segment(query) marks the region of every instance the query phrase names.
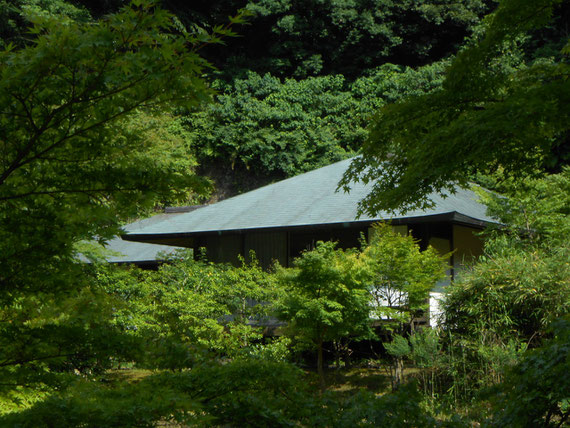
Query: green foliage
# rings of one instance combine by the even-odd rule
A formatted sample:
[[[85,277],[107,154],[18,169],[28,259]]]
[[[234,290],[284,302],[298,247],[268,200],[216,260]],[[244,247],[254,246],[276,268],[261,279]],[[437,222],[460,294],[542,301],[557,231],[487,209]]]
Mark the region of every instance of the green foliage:
[[[407,356],[411,353],[411,349],[407,339],[400,335],[394,335],[392,342],[384,344],[386,351],[391,355],[397,358],[402,358]]]
[[[189,135],[189,145],[202,165],[213,165],[215,170],[223,163],[226,176],[230,170],[241,171],[248,170],[248,176],[287,177],[320,167],[353,155],[367,137],[366,127],[370,118],[378,107],[411,94],[421,94],[432,91],[441,84],[445,63],[437,63],[417,70],[388,64],[368,72],[354,83],[350,83],[341,75],[310,78],[302,80],[287,79],[283,81],[273,76],[250,73],[243,79],[235,79],[231,84],[217,83],[220,93],[215,104],[211,104],[204,110],[186,115],[181,120]]]
[[[166,423],[187,424],[193,426],[221,426],[232,423],[241,426],[293,426],[297,420],[302,420],[308,416],[302,407],[310,398],[301,378],[302,372],[290,365],[256,360],[241,360],[226,364],[208,364],[197,367],[193,370],[175,373],[157,373],[144,378],[133,384],[101,384],[96,387],[89,383],[79,381],[68,391],[55,395],[25,411],[0,417],[2,426],[35,427],[63,426],[70,427],[134,426],[151,427]]]
[[[260,303],[270,301],[274,292],[273,277],[262,271],[257,264],[247,265],[238,268],[193,261],[183,258],[162,266],[157,272],[146,272],[135,268],[128,270],[120,268],[102,266],[98,268],[98,281],[108,292],[124,301],[113,315],[116,325],[122,330],[144,341],[148,345],[147,352],[139,362],[146,367],[153,367],[176,369],[192,366],[199,361],[217,356],[233,357],[250,353],[257,355],[273,354],[277,360],[285,353],[278,343],[268,347],[253,344],[262,338],[254,325],[268,315],[268,306]]]
[[[189,146],[191,135],[180,123],[177,117],[167,111],[159,112],[138,111],[127,120],[122,129],[124,141],[139,141],[140,145],[146,149],[146,155],[152,158],[160,165],[170,165],[177,170],[189,173],[197,169],[198,163]],[[209,195],[209,183],[204,181],[186,190],[189,192],[182,198],[174,199],[163,199],[158,202],[164,206],[173,206],[178,204],[189,205],[197,204]]]
[[[314,250],[306,252],[294,262],[294,268],[278,270],[278,278],[284,290],[277,305],[278,318],[288,321],[287,329],[302,337],[316,343],[350,335],[367,334],[368,304],[369,298],[365,274],[362,264],[356,252],[336,249],[333,242],[319,242]]]
[[[431,329],[422,329],[410,337],[410,342],[412,349],[412,353],[411,357],[417,366],[422,368],[434,366],[441,347],[438,336],[435,330]]]
[[[126,385],[116,388],[103,384],[95,385],[91,382],[83,382],[79,381],[65,393],[54,395],[26,410],[1,416],[0,422],[6,426],[21,427],[48,427],[52,426],[83,427],[119,426],[130,427],[156,427],[158,421],[180,422],[185,421],[196,422],[206,418],[197,416],[193,418],[184,415],[196,410],[198,405],[179,392],[160,384],[146,379],[136,384]]]
[[[511,231],[510,238],[512,244],[522,248],[529,248],[538,247],[547,252],[559,252],[568,250],[567,242],[570,237],[570,167],[564,167],[560,173],[547,176],[541,179],[523,180],[502,180],[498,183],[491,182],[491,187],[496,187],[507,196],[501,196],[491,192],[481,192],[482,201],[487,205],[489,214],[497,218]]]
[[[253,173],[278,173],[289,176],[346,158],[352,151],[352,147],[360,139],[358,134],[363,132],[362,128],[354,130],[350,128],[350,123],[343,123],[343,119],[354,109],[354,102],[346,91],[343,76],[317,78],[300,81],[289,80],[282,83],[276,78],[267,75],[263,77],[250,73],[246,79],[236,81],[218,98],[219,104],[210,106],[206,111],[188,116],[184,122],[195,138],[194,146],[202,160],[222,160],[232,167],[251,168]]]
[[[412,382],[401,386],[398,391],[380,396],[365,391],[361,391],[345,401],[336,400],[327,402],[327,408],[322,412],[325,416],[315,416],[316,426],[345,427],[349,426],[360,427],[434,427],[438,426],[461,427],[469,426],[458,418],[447,421],[438,421],[421,406],[422,396],[419,392],[416,384]]]
[[[453,331],[467,337],[485,342],[499,342],[506,343],[511,337],[525,342],[540,339],[551,321],[567,312],[570,305],[570,267],[566,256],[551,255],[539,250],[525,252],[512,248],[510,241],[494,241],[494,248],[488,247],[477,265],[461,281],[457,282],[450,289],[445,301],[446,326]]]
[[[239,360],[229,364],[203,368],[190,374],[190,378],[195,377],[196,381],[183,385],[185,390],[199,397],[208,415],[213,416],[213,425],[234,424],[238,426],[295,426],[297,421],[302,421],[310,415],[311,390],[302,377],[302,371],[292,365],[259,360]]]
[[[0,73],[0,286],[0,413],[1,426],[155,426],[169,423],[202,426],[461,426],[461,421],[437,422],[421,406],[422,397],[413,385],[402,385],[397,393],[378,397],[363,392],[345,400],[331,393],[317,396],[299,370],[287,364],[289,337],[265,343],[255,325],[268,316],[275,293],[274,275],[263,273],[255,263],[237,268],[175,259],[156,272],[81,265],[75,259],[82,241],[112,237],[121,221],[155,205],[194,200],[208,185],[193,174],[196,159],[273,177],[293,175],[352,155],[367,138],[369,117],[380,107],[363,154],[350,175],[385,183],[383,199],[370,199],[368,208],[423,205],[420,198],[454,180],[464,185],[475,171],[489,172],[500,166],[509,175],[557,167],[565,162],[568,127],[568,51],[551,53],[562,46],[561,16],[550,16],[560,2],[505,0],[480,29],[486,33],[457,55],[443,81],[444,61],[415,70],[390,64],[386,61],[417,65],[447,56],[476,25],[485,6],[479,0],[449,1],[250,1],[247,6],[257,13],[250,31],[257,39],[236,39],[229,59],[208,45],[232,34],[230,27],[211,24],[236,9],[236,2],[197,4],[190,10],[166,0],[165,7],[181,12],[179,19],[141,0],[99,21],[91,21],[125,2],[113,0],[98,5],[81,2],[17,0],[0,2]],[[515,197],[487,196],[492,212],[510,225],[508,236],[497,232],[482,260],[449,294],[444,341],[425,329],[385,347],[400,359],[407,357],[417,365],[424,396],[439,394],[470,399],[480,387],[498,383],[495,413],[489,424],[497,426],[561,425],[568,416],[568,322],[559,320],[551,332],[547,326],[570,307],[568,251],[570,181],[567,169],[542,181],[500,181]],[[321,243],[277,276],[284,289],[276,308],[288,323],[287,334],[318,346],[322,374],[322,341],[370,336],[370,288],[376,297],[375,318],[389,318],[401,333],[425,307],[426,295],[443,272],[446,262],[431,249],[421,254],[411,238],[394,235],[386,226],[377,230],[378,238],[360,252],[336,250],[333,244]],[[202,79],[209,65],[197,52],[230,69],[252,68],[256,71],[216,83],[219,103],[197,112],[196,106],[212,94]],[[156,370],[136,383],[109,379],[108,369],[126,364]],[[535,36],[551,18],[558,22],[543,47]],[[171,115],[174,105],[189,111],[181,121]],[[281,80],[273,76],[300,78],[327,73],[326,77]],[[191,22],[212,28],[212,35]],[[527,345],[540,347],[522,355]],[[33,22],[31,34],[23,32]]]
[[[443,405],[453,409],[464,407],[472,419],[480,422],[488,417],[490,426],[526,426],[525,421],[533,419],[533,424],[542,426],[547,419],[554,426],[562,421],[566,410],[564,398],[564,381],[555,387],[550,384],[565,370],[567,350],[563,347],[556,348],[563,356],[544,357],[553,364],[544,364],[544,360],[531,358],[534,369],[528,368],[528,384],[521,371],[529,355],[541,355],[541,348],[549,349],[552,332],[550,325],[556,325],[557,344],[564,341],[566,324],[557,322],[557,318],[567,316],[570,305],[570,275],[568,260],[568,171],[564,169],[562,173],[535,180],[505,180],[490,183],[496,188],[509,191],[510,196],[499,196],[493,193],[482,193],[492,212],[507,225],[488,232],[484,254],[470,270],[464,271],[449,288],[443,306],[445,323],[439,334],[432,330],[420,330],[406,338],[396,335],[393,342],[384,346],[394,358],[393,375],[401,374],[404,358],[420,369],[414,376],[418,379],[427,405],[435,409]],[[493,412],[489,412],[489,403],[495,403]],[[535,369],[541,373],[535,377],[531,372]],[[559,392],[548,395],[549,388]],[[540,350],[526,352],[527,348],[536,348]],[[536,408],[527,402],[536,402]]]
[[[280,269],[277,273],[282,289],[275,307],[277,317],[288,323],[284,330],[285,334],[310,343],[318,350],[318,368],[322,386],[324,385],[323,370],[323,342],[339,340],[348,337],[356,338],[370,336],[371,332],[369,325],[369,295],[365,266],[356,251],[335,249],[335,242],[318,242],[314,250],[305,252],[294,263],[294,268]]]
[[[194,175],[186,162],[164,152],[180,143],[163,136],[157,145],[149,130],[134,132],[133,127],[151,121],[149,114],[159,107],[164,108],[164,118],[171,105],[195,106],[208,98],[210,92],[202,78],[208,63],[196,54],[197,47],[231,32],[223,28],[213,35],[202,34],[196,37],[176,32],[172,15],[146,1],[137,1],[98,22],[82,23],[60,18],[54,11],[34,15],[30,43],[17,49],[12,45],[0,52],[0,152],[0,283],[3,291],[0,297],[0,372],[2,393],[13,397],[12,391],[39,390],[48,393],[56,389],[63,390],[78,378],[93,379],[118,361],[133,361],[143,353],[141,339],[126,333],[112,318],[121,302],[105,293],[89,272],[89,268],[77,260],[77,244],[85,239],[103,241],[119,231],[120,222],[160,200],[176,200],[187,195],[189,188],[199,192],[204,183]]]
[[[389,63],[367,71],[350,85],[350,91],[358,101],[360,115],[368,122],[376,112],[378,108],[388,104],[393,103],[410,96],[417,96],[430,93],[440,88],[444,79],[445,71],[449,64],[448,59],[415,68],[407,67]]]
[[[41,402],[26,404],[30,409],[6,418],[11,421],[29,421],[27,426],[49,426],[50,421],[64,421],[67,426],[107,426],[125,418],[124,426],[154,426],[160,420],[194,420],[208,426],[194,411],[211,411],[216,418],[241,419],[258,417],[272,407],[270,418],[280,414],[276,409],[285,407],[277,398],[268,398],[268,377],[263,366],[275,376],[283,375],[281,382],[271,381],[286,388],[287,376],[294,371],[284,362],[288,356],[287,339],[264,342],[255,324],[267,316],[269,306],[258,303],[273,300],[273,276],[262,271],[256,263],[237,267],[196,262],[176,254],[176,258],[155,272],[104,264],[86,267],[86,278],[96,277],[95,292],[82,288],[80,297],[71,297],[57,305],[48,301],[38,304],[44,295],[30,302],[28,310],[36,315],[35,319],[20,306],[7,314],[14,321],[2,332],[3,358],[18,356],[22,361],[13,361],[4,368],[5,379],[10,379],[14,385],[5,385],[1,392],[3,410],[15,409],[19,400],[30,400],[35,394]],[[165,381],[141,381],[137,386],[116,380],[109,385],[98,382],[110,367],[133,366],[161,370]],[[15,385],[27,385],[37,388],[18,392]],[[189,367],[193,374],[188,380],[184,374]],[[170,376],[166,370],[171,370],[180,374]]]
[[[206,364],[185,372],[152,374],[131,385],[108,383],[96,387],[80,381],[65,393],[55,395],[23,412],[0,416],[0,423],[6,426],[23,427],[46,427],[56,425],[64,425],[69,427],[132,426],[150,427],[168,423],[207,427],[228,425],[266,427],[282,426],[375,427],[405,427],[466,426],[458,420],[447,422],[438,421],[422,408],[420,395],[415,384],[404,385],[398,392],[379,396],[362,390],[348,399],[330,391],[320,396],[309,385],[301,370],[287,364],[253,360],[238,360],[227,364]]]
[[[229,81],[250,71],[263,75],[267,73],[284,78],[303,79],[310,76],[342,74],[352,81],[369,70],[387,63],[394,63],[414,67],[437,61],[454,53],[466,35],[471,34],[480,23],[483,15],[494,5],[495,1],[471,0],[452,1],[408,0],[396,2],[384,0],[231,0],[195,1],[191,5],[175,0],[163,0],[162,6],[177,16],[179,27],[185,27],[190,33],[204,29],[210,31],[242,7],[250,13],[247,26],[240,26],[238,30],[241,37],[227,40],[228,47],[208,46],[201,53],[215,65],[224,80]],[[107,0],[98,2],[75,0],[74,4],[83,6],[95,18],[116,12],[125,0]]]
[[[568,312],[570,305],[570,273],[568,240],[570,236],[570,171],[567,167],[561,174],[552,175],[543,179],[509,182],[502,185],[510,191],[510,196],[499,197],[488,192],[484,195],[491,212],[508,225],[506,229],[494,231],[487,241],[485,251],[478,264],[450,289],[446,302],[446,317],[449,328],[465,337],[484,339],[506,343],[511,339],[526,341],[539,341],[552,321]]]
[[[485,254],[466,276],[450,288],[444,304],[446,339],[449,373],[452,380],[454,400],[469,398],[480,389],[503,381],[509,368],[521,359],[521,353],[529,346],[533,347],[540,346],[547,336],[548,327],[555,318],[567,314],[570,306],[570,275],[567,251],[550,253],[539,249],[521,250],[508,239],[493,240],[487,247]]]
[[[2,322],[0,326],[0,377],[4,380],[0,386],[0,393],[7,401],[20,400],[19,390],[29,396],[46,395],[54,389],[64,389],[78,377],[89,378],[96,377],[112,366],[113,362],[117,360],[130,361],[138,355],[140,344],[113,324],[111,317],[114,303],[97,285],[84,280],[76,290],[68,286],[68,294],[60,294],[56,296],[48,292],[38,292],[33,295],[21,296],[10,305],[2,305]]]
[[[488,425],[493,426],[525,427],[529,426],[558,427],[566,425],[570,416],[570,380],[568,376],[570,369],[570,322],[567,317],[553,323],[551,330],[553,337],[545,342],[542,347],[527,352],[516,365],[510,371],[505,382],[497,388],[497,393],[493,398],[495,402],[495,414]]]
[[[570,19],[570,4],[566,1],[561,1],[555,5],[552,16],[552,20],[546,26],[531,31],[529,37],[524,40],[523,48],[530,61],[539,58],[554,58],[559,61],[563,56],[569,53],[564,51],[564,47],[568,42],[568,34],[565,28],[566,24]]]
[[[157,198],[178,199],[189,187],[200,188],[200,181],[188,170],[164,157],[149,156],[150,142],[132,132],[124,132],[126,116],[138,109],[155,105],[176,102],[192,104],[206,98],[207,90],[199,75],[206,64],[188,46],[188,39],[171,35],[171,16],[163,11],[144,5],[125,9],[121,15],[113,15],[96,25],[60,24],[50,19],[39,20],[34,30],[38,37],[32,46],[19,50],[2,52],[0,95],[2,102],[0,142],[3,155],[0,170],[0,263],[2,267],[2,280],[10,282],[10,290],[32,289],[38,277],[44,276],[41,287],[59,288],[57,270],[69,272],[74,242],[96,236],[103,239],[117,232],[117,221],[134,213],[137,206],[151,205]],[[164,90],[167,81],[169,90]]]
[[[311,343],[319,350],[319,372],[322,376],[322,344],[326,341],[339,341],[344,338],[370,337],[371,318],[388,320],[385,325],[402,332],[413,323],[413,319],[422,315],[427,306],[429,292],[444,275],[446,257],[440,256],[432,247],[422,253],[411,236],[402,236],[394,232],[390,225],[378,225],[369,245],[361,251],[351,250],[335,250],[335,244],[330,242],[324,243],[320,242],[314,250],[305,252],[294,264],[294,268],[279,270],[278,276],[283,288],[282,295],[276,305],[277,317],[287,322],[286,334]]]
[[[351,181],[357,179],[375,183],[372,192],[361,202],[361,211],[372,214],[382,209],[407,209],[430,206],[428,195],[435,191],[444,194],[458,184],[465,186],[474,172],[492,173],[501,167],[507,176],[519,176],[533,174],[539,169],[563,164],[567,142],[570,105],[570,67],[565,59],[555,62],[547,58],[526,65],[512,60],[518,38],[532,29],[544,26],[552,18],[552,9],[559,1],[510,0],[501,2],[496,12],[488,17],[485,34],[479,42],[462,50],[452,62],[442,88],[432,93],[382,107],[372,124],[369,139],[363,148],[363,156],[356,159],[342,181],[342,186],[349,187]]]
[[[4,48],[11,44],[20,46],[30,42],[30,35],[27,34],[32,20],[37,17],[49,17],[64,22],[87,22],[90,18],[90,14],[86,9],[78,5],[72,4],[64,0],[5,0],[0,3],[0,48]]]
[[[517,45],[523,41],[521,35],[548,22],[556,2],[504,1],[488,21],[484,37],[463,50],[452,63],[441,89],[381,108],[364,149],[363,157],[357,158],[342,184],[358,177],[367,182],[376,182],[376,188],[361,207],[364,212],[375,213],[379,208],[406,209],[430,205],[426,198],[433,191],[449,191],[454,184],[466,184],[475,172],[489,173],[499,169],[494,187],[511,193],[508,198],[485,195],[492,213],[509,225],[504,232],[495,231],[480,262],[458,283],[451,287],[446,303],[446,320],[441,352],[435,352],[435,373],[431,368],[431,391],[450,397],[454,406],[472,399],[482,388],[508,380],[509,367],[515,365],[528,345],[532,347],[540,346],[547,336],[547,327],[555,318],[568,313],[569,302],[568,249],[568,172],[563,167],[560,174],[537,180],[520,180],[522,176],[557,168],[564,162],[568,117],[568,67],[565,57],[557,62],[545,58],[525,65]],[[423,369],[420,376],[423,384],[429,372]]]
[[[424,398],[428,398],[428,391],[432,394],[429,399],[433,400],[435,396],[436,386],[436,373],[440,368],[442,360],[440,340],[435,330],[429,328],[425,328],[413,332],[408,339],[398,334],[392,336],[392,341],[388,343],[384,343],[384,347],[388,353],[393,357],[393,363],[391,367],[392,381],[392,389],[398,389],[404,380],[403,376],[404,360],[410,360],[419,370],[419,376],[420,382],[423,388]]]
[[[549,328],[558,317],[567,316],[570,305],[570,273],[568,261],[568,211],[570,204],[568,197],[568,172],[566,168],[561,174],[552,175],[539,180],[524,180],[502,181],[499,188],[506,189],[511,195],[501,197],[487,193],[483,194],[492,212],[508,226],[489,232],[484,253],[476,264],[449,288],[443,307],[446,321],[444,339],[445,358],[442,385],[448,384],[454,402],[471,399],[484,388],[504,382],[510,385],[511,367],[522,362],[524,350],[542,346],[549,337]]]
[[[236,54],[224,61],[219,61],[220,68],[235,75],[238,70],[252,70],[262,74],[268,72],[276,76],[302,78],[320,75],[344,74],[351,81],[360,76],[362,72],[390,62],[410,66],[416,66],[439,60],[453,53],[488,8],[484,2],[479,0],[441,1],[424,0],[418,1],[356,0],[325,1],[319,0],[250,0],[245,7],[255,14],[251,19],[251,27],[242,30],[245,39],[232,41]]]
[[[439,280],[443,279],[445,275],[446,263],[449,255],[441,256],[434,248],[430,247],[422,252],[412,236],[403,236],[393,231],[390,225],[382,224],[375,226],[370,243],[364,250],[362,255],[366,261],[374,285],[371,291],[373,301],[375,316],[380,319],[387,319],[386,327],[402,332],[407,326],[411,326],[414,318],[421,316],[428,306],[429,293]]]

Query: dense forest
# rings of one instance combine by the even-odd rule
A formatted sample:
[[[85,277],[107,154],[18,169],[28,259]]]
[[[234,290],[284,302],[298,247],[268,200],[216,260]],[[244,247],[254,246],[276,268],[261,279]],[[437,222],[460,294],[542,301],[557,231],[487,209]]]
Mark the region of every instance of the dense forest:
[[[567,426],[570,418],[570,68],[570,2],[566,0],[247,0],[175,1],[4,0],[0,2],[0,392],[0,427],[200,426],[509,426]],[[485,231],[485,254],[448,288],[443,308],[444,322],[438,329],[413,329],[413,320],[426,309],[426,295],[445,274],[447,258],[384,225],[362,248],[340,249],[332,242],[321,242],[289,266],[263,271],[255,260],[236,266],[214,264],[197,254],[178,253],[156,271],[108,265],[93,242],[103,244],[120,232],[120,225],[168,206],[212,202],[358,154],[339,186],[349,189],[352,180],[374,183],[373,191],[360,204],[361,213],[429,207],[429,194],[478,183],[490,190],[480,196],[503,226]],[[399,307],[371,306],[371,291],[391,289],[407,297]],[[269,318],[283,322],[279,337],[267,337],[258,326]],[[349,357],[356,344],[369,343],[373,352],[362,362]],[[344,372],[360,379],[352,389],[340,381]],[[380,329],[371,327],[378,318],[389,319]]]

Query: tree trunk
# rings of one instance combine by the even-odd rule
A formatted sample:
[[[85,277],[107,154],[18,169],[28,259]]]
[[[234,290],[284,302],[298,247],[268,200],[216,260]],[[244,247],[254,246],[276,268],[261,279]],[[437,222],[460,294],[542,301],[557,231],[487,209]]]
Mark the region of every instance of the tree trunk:
[[[403,382],[403,358],[399,357],[395,357],[395,373],[393,381],[392,389],[395,391],[398,389]]]
[[[319,378],[320,386],[322,392],[326,389],[324,373],[323,364],[323,341],[319,339],[318,346],[318,354],[317,369]]]
[[[344,349],[345,353],[344,351],[345,359],[344,357],[345,365],[345,369],[349,370],[352,366],[351,359],[351,350],[347,344]]]
[[[335,354],[335,358],[336,370],[339,371],[341,367],[341,356],[343,349],[342,344],[340,340],[338,340],[333,342]]]

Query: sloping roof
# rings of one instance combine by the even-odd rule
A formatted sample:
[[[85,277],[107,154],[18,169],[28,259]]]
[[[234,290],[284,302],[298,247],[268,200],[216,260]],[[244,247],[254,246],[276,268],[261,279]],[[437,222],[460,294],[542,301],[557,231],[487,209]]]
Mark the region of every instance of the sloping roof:
[[[163,255],[167,255],[179,250],[184,250],[185,248],[166,245],[127,241],[118,236],[105,243],[104,247],[94,241],[90,244],[101,249],[97,251],[97,256],[110,263],[149,264],[154,264],[158,261],[164,260]],[[188,212],[190,207],[165,208],[165,213],[157,215],[130,223],[121,228],[127,233],[136,233],[145,227],[164,220],[166,217],[178,215],[184,212]],[[88,263],[92,262],[85,254],[79,254],[78,259],[83,262]]]
[[[138,242],[126,241],[117,236],[106,244],[106,249],[111,251],[111,255],[104,257],[108,262],[115,263],[144,263],[153,262],[164,257],[158,257],[162,254],[169,254],[181,248],[172,246]],[[125,233],[137,233],[145,228],[161,222],[167,218],[181,215],[183,213],[168,213],[155,215],[149,218],[133,222],[123,227]]]
[[[173,251],[183,248],[165,245],[145,243],[141,242],[126,241],[118,237],[110,240],[105,247],[113,253],[105,257],[105,261],[112,263],[131,263],[135,264],[142,263],[148,263],[163,260],[162,254],[169,254],[175,252]]]
[[[350,192],[336,191],[337,185],[352,160],[348,159],[343,161],[296,176],[219,202],[191,212],[165,218],[161,221],[149,224],[135,231],[130,231],[124,238],[130,240],[144,240],[158,235],[169,236],[184,235],[188,236],[216,232],[282,228],[343,223],[366,222],[377,220],[400,220],[432,216],[442,216],[455,221],[482,226],[488,223],[497,223],[494,219],[486,215],[486,207],[477,201],[478,197],[473,191],[458,188],[456,193],[443,198],[438,195],[433,195],[434,208],[393,214],[382,212],[372,218],[364,215],[357,219],[357,204],[370,192],[370,186],[362,183],[353,183]]]

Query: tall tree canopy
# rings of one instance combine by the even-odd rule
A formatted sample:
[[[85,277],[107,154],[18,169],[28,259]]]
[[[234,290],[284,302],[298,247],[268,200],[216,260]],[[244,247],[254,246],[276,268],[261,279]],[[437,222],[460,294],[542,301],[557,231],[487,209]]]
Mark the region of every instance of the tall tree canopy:
[[[375,181],[373,190],[361,204],[361,210],[370,213],[383,209],[408,209],[430,205],[427,196],[434,191],[442,193],[452,191],[454,184],[466,185],[474,172],[492,173],[500,168],[508,175],[530,174],[568,161],[568,135],[570,128],[570,65],[568,61],[570,44],[563,48],[561,59],[541,58],[529,63],[510,59],[518,44],[530,31],[546,26],[562,6],[567,7],[568,3],[557,0],[504,0],[494,14],[487,17],[485,33],[480,40],[460,52],[449,67],[446,78],[441,89],[427,95],[412,98],[381,108],[371,126],[371,134],[362,151],[362,156],[354,161],[340,185],[349,188],[351,180]]]
[[[267,73],[264,77],[250,71],[244,79],[235,79],[232,83],[216,82],[216,88],[220,91],[215,103],[208,104],[206,108],[182,116],[179,121],[187,131],[188,145],[195,153],[200,164],[200,171],[222,183],[234,180],[239,183],[239,190],[249,190],[270,179],[289,177],[352,156],[367,137],[366,125],[379,107],[408,95],[427,93],[441,86],[445,61],[416,69],[387,64],[367,72],[351,83],[341,75],[312,77],[304,79],[280,79]],[[237,180],[239,176],[247,176],[247,179]]]
[[[224,78],[230,79],[247,69],[262,74],[269,72],[275,76],[301,78],[320,75],[343,74],[348,80],[353,80],[368,70],[386,63],[394,63],[409,66],[419,66],[444,58],[453,53],[493,4],[492,1],[477,0],[445,1],[423,0],[419,1],[355,0],[251,0],[245,1],[202,3],[193,8],[195,12],[201,11],[204,17],[213,11],[220,14],[222,3],[226,14],[232,13],[230,8],[244,7],[252,12],[251,25],[239,31],[244,37],[231,40],[232,56],[209,56],[223,71]],[[200,21],[208,26],[208,18]]]
[[[462,44],[464,37],[472,33],[482,18],[495,4],[494,0],[355,0],[195,0],[191,2],[180,0],[162,0],[163,7],[176,15],[180,23],[190,31],[198,26],[210,30],[242,7],[252,12],[248,26],[240,27],[240,37],[228,41],[229,48],[210,46],[203,54],[218,67],[227,81],[248,71],[253,71],[261,74],[270,73],[275,76],[301,78],[320,75],[341,74],[352,81],[366,70],[388,63],[415,66],[423,65],[450,56]],[[108,0],[95,2],[87,0],[72,0],[76,8],[97,18],[116,11],[127,0]],[[39,0],[13,0],[20,4],[62,11],[70,5],[62,7],[63,0],[52,1],[56,6],[50,6]]]
[[[96,235],[102,238],[116,232],[117,219],[134,214],[135,207],[150,203],[158,197],[175,198],[200,183],[192,173],[166,156],[148,155],[153,151],[149,141],[127,124],[127,117],[138,110],[178,104],[193,105],[208,98],[208,90],[200,75],[207,64],[194,50],[201,41],[195,38],[173,35],[172,15],[139,1],[136,5],[93,25],[57,21],[38,17],[32,32],[38,35],[33,44],[23,50],[7,49],[0,54],[0,152],[0,249],[1,279],[12,290],[32,287],[33,280],[72,258],[73,243]],[[41,287],[52,286],[47,278]]]
[[[211,44],[203,47],[199,53],[217,67],[214,75],[220,79],[220,107],[212,107],[208,113],[188,114],[187,124],[197,132],[186,143],[189,156],[196,152],[200,162],[208,165],[200,171],[212,177],[222,186],[219,193],[243,191],[244,185],[235,185],[236,181],[258,184],[314,168],[353,154],[353,149],[361,144],[368,133],[364,129],[372,112],[380,105],[370,101],[377,96],[388,101],[374,86],[381,88],[388,79],[398,97],[414,92],[414,84],[423,88],[424,82],[402,82],[399,75],[390,73],[391,64],[414,67],[433,63],[453,54],[466,36],[475,31],[482,17],[495,3],[491,0],[436,1],[432,0],[394,2],[385,0],[330,1],[269,0],[195,1],[165,0],[160,4],[176,16],[174,27],[193,33],[210,31],[243,6],[249,11],[248,25],[239,27],[240,36],[226,41],[229,46]],[[117,11],[127,0],[108,0],[97,2],[82,0],[15,0],[0,4],[0,33],[5,43],[12,42],[20,46],[29,42],[26,17],[31,14],[54,16],[63,21],[90,22]],[[221,161],[227,171],[238,166],[233,178],[218,178],[216,172]],[[329,81],[303,81],[308,77],[330,77]],[[236,114],[247,119],[236,123]],[[328,97],[329,88],[336,96]],[[305,99],[305,89],[312,95]],[[276,119],[280,124],[272,126]]]
[[[360,75],[364,70],[376,67],[388,62],[411,66],[422,65],[445,57],[454,51],[487,9],[485,2],[480,0],[442,1],[423,0],[419,1],[353,0],[329,1],[318,0],[258,1],[253,0],[248,2],[247,8],[255,13],[257,28],[265,29],[268,37],[256,42],[260,48],[260,41],[265,44],[262,56],[256,58],[255,66],[280,75],[300,77],[324,74],[342,74],[351,80]]]
[[[165,114],[172,105],[192,106],[209,99],[210,92],[201,75],[209,65],[196,52],[200,46],[229,31],[220,27],[218,34],[194,36],[177,32],[172,15],[155,5],[139,0],[100,21],[84,24],[37,14],[30,36],[33,40],[21,48],[8,47],[0,53],[0,374],[3,382],[0,389],[41,384],[62,387],[60,374],[77,372],[88,374],[109,363],[111,355],[132,349],[128,339],[110,324],[112,305],[85,271],[85,265],[77,260],[76,244],[81,240],[96,239],[103,240],[117,233],[120,222],[159,199],[175,199],[192,189],[199,192],[204,183],[194,175],[187,160],[177,160],[176,138],[150,138],[147,131],[150,114],[160,107]]]
[[[283,333],[313,344],[317,348],[318,354],[317,366],[322,388],[324,388],[323,345],[325,341],[337,341],[350,336],[356,339],[360,337],[372,337],[372,332],[369,323],[369,297],[366,267],[357,251],[336,249],[336,243],[319,241],[314,250],[304,252],[294,263],[294,268],[280,270],[278,276],[282,286],[282,295],[276,304],[276,314],[279,319],[288,322]]]

